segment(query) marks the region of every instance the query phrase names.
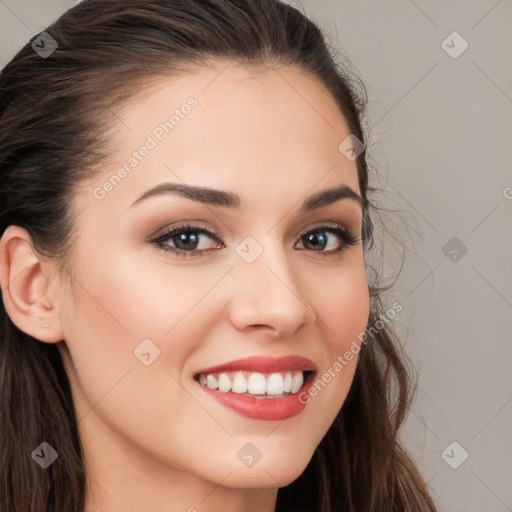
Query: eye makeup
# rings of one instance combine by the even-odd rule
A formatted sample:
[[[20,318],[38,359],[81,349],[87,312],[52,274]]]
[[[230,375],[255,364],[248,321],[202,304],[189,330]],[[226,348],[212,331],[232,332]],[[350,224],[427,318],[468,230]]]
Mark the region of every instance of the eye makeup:
[[[204,224],[196,225],[185,223],[180,225],[171,227],[156,237],[150,240],[150,242],[165,252],[169,252],[177,256],[188,258],[194,258],[201,257],[212,251],[225,248],[218,233],[208,227]],[[341,225],[336,223],[328,222],[307,231],[300,235],[295,243],[311,244],[314,246],[321,246],[329,241],[325,234],[335,235],[340,242],[337,248],[326,251],[305,248],[305,250],[322,254],[322,257],[334,257],[338,256],[350,246],[357,245],[361,239],[359,235]],[[201,235],[203,235],[217,242],[217,247],[209,249],[197,249]],[[181,245],[192,245],[189,250],[175,246],[176,244]],[[174,246],[169,244],[171,240]]]

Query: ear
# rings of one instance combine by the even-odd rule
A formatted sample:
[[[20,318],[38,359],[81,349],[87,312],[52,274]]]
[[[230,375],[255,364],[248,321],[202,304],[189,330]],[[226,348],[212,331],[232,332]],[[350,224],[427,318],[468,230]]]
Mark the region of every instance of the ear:
[[[58,300],[59,284],[58,274],[56,270],[55,263],[49,262],[33,248],[30,235],[25,229],[11,224],[5,231],[0,240],[0,281],[4,305],[7,313],[14,324],[23,332],[41,341],[49,343],[55,343],[63,340],[64,335],[59,314]],[[56,290],[56,296],[52,298],[51,293]]]

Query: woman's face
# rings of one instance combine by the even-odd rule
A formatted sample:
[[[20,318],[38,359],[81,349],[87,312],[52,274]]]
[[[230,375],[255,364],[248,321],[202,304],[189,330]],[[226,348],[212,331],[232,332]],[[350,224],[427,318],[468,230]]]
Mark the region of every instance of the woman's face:
[[[119,121],[112,160],[92,182],[83,185],[73,202],[78,236],[69,285],[63,289],[62,324],[65,343],[59,343],[70,379],[89,468],[99,474],[106,459],[114,473],[128,467],[131,475],[146,475],[158,468],[159,478],[179,475],[229,487],[274,487],[286,485],[300,476],[343,404],[351,384],[358,356],[336,365],[366,328],[369,311],[369,294],[360,235],[362,218],[361,203],[345,194],[315,202],[310,199],[329,188],[348,187],[360,195],[356,163],[338,148],[351,132],[333,99],[318,81],[301,72],[285,69],[253,72],[225,63],[174,79],[161,78],[116,113]],[[183,186],[187,194],[161,188],[159,193],[147,193],[162,184]],[[306,393],[310,385],[328,374],[313,398]],[[169,234],[165,231],[185,225],[193,228]],[[302,386],[305,370],[317,372]],[[356,236],[352,245],[343,230]],[[195,186],[211,192],[193,192]]]

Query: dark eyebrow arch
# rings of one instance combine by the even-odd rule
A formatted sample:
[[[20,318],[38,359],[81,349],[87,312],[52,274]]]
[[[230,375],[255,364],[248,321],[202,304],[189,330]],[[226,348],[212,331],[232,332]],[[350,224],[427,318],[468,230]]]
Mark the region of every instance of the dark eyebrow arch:
[[[241,200],[237,193],[190,185],[167,182],[158,185],[147,191],[132,204],[131,207],[152,196],[165,195],[169,194],[181,196],[191,200],[219,207],[223,207],[239,209],[241,204]],[[303,213],[329,205],[341,199],[350,199],[356,201],[361,207],[365,206],[366,202],[360,195],[347,185],[342,185],[321,191],[312,195],[305,199],[301,205],[299,213]]]

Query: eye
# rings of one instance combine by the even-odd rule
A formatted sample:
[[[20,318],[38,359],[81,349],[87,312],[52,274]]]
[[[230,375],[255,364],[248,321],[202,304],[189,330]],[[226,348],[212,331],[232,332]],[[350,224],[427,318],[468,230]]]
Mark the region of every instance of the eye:
[[[309,249],[313,252],[319,252],[327,257],[334,256],[339,256],[341,252],[347,249],[347,246],[357,245],[360,240],[359,236],[343,227],[337,224],[326,224],[313,229],[302,235],[298,241],[302,243],[305,248]],[[323,250],[330,245],[330,250]],[[330,237],[325,234],[331,235]]]
[[[217,233],[204,226],[184,224],[172,228],[150,241],[166,252],[171,252],[182,257],[194,257],[203,256],[207,251],[224,247]],[[340,225],[330,223],[313,229],[300,236],[296,243],[302,243],[303,247],[309,251],[319,253],[327,257],[338,255],[349,246],[357,244],[360,240],[359,236]],[[208,249],[208,241],[202,244],[201,238],[209,238],[217,243]]]
[[[218,234],[204,226],[195,226],[186,224],[170,228],[151,242],[155,244],[166,252],[170,251],[172,253],[186,257],[191,256],[202,256],[208,249],[201,246],[200,239],[208,237],[218,241]],[[170,240],[175,246],[168,245]]]

